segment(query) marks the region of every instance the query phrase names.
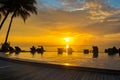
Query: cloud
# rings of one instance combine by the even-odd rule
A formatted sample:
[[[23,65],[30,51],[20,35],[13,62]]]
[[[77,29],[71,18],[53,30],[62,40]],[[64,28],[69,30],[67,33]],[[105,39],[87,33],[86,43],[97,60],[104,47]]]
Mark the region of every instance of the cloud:
[[[12,26],[13,26],[11,31],[10,35],[20,36],[24,35],[26,37],[30,36],[35,37],[45,37],[56,36],[54,37],[61,36],[69,36],[78,37],[80,40],[81,35],[85,35],[84,39],[87,39],[87,35],[88,36],[94,40],[94,39],[99,41],[100,40],[99,36],[100,37],[104,38],[102,40],[109,38],[109,40],[111,36],[107,37],[103,37],[106,35],[117,34],[119,34],[120,30],[120,22],[119,24],[120,18],[120,10],[112,7],[110,5],[107,1],[107,0],[49,0],[51,1],[52,2],[47,2],[45,1],[50,1],[48,0],[37,0],[38,2],[38,14],[37,16],[33,16],[33,15],[27,20],[26,24],[24,24],[21,22],[20,21],[22,20],[15,19],[15,21]],[[0,36],[5,32],[3,31],[2,31]],[[17,32],[14,32],[15,31]]]
[[[59,0],[64,7],[63,8],[64,10],[71,11],[83,10],[87,8],[84,6],[85,2],[85,0]]]
[[[87,0],[85,5],[87,5],[85,6],[89,8],[89,12],[88,10],[89,14],[90,14],[92,15],[88,17],[92,20],[101,21],[101,22],[107,17],[111,15],[112,15],[115,10],[111,7],[110,6],[107,1],[108,0]]]
[[[61,10],[62,11],[71,12],[80,11],[79,13],[80,15],[82,11],[85,12],[85,15],[90,15],[86,17],[90,18],[92,20],[97,22],[100,21],[102,22],[105,18],[109,16],[114,14],[117,10],[109,5],[108,1],[106,0],[51,0],[55,3],[51,3],[51,4],[47,2],[46,4],[45,1],[47,0],[41,0],[40,5],[40,11],[46,10],[47,11],[52,12],[53,10],[57,10],[57,11]],[[57,3],[56,5],[54,4]],[[86,12],[87,10],[87,14]],[[45,2],[42,2],[43,1]]]
[[[117,12],[114,14],[107,17],[106,18],[104,21],[105,22],[116,22],[114,23],[119,22],[120,22],[120,11],[118,12]]]
[[[117,22],[120,20],[119,17],[119,13],[120,13],[119,9],[114,9],[116,8],[111,7],[107,0],[54,0],[55,2],[56,3],[60,5],[62,7],[55,7],[55,5],[50,7],[44,5],[44,7],[40,8],[39,11],[39,15],[34,20],[35,22],[33,23],[37,26],[42,26],[42,29],[49,29],[49,31],[53,31],[55,32],[59,31],[64,32],[69,31],[73,32],[76,31],[78,33],[89,33],[95,35],[104,35],[114,33],[118,33],[120,29],[119,28],[120,24]]]
[[[119,15],[120,11],[119,10],[112,7],[111,7],[107,1],[108,0],[51,0],[55,3],[46,3],[47,0],[39,0],[39,12],[37,17],[33,17],[31,21],[30,19],[29,22],[34,24],[34,26],[39,27],[47,33],[47,31],[50,32],[50,31],[57,32],[57,31],[60,32],[60,31],[64,33],[65,32],[69,31],[70,32],[85,33],[89,33],[95,35],[101,35],[113,33],[118,33],[120,29],[119,28],[120,24],[118,22],[120,19],[119,20]],[[58,5],[51,6],[54,4],[57,3]],[[59,4],[59,8],[58,6]],[[34,19],[34,23],[33,21]],[[48,4],[50,5],[47,5]]]

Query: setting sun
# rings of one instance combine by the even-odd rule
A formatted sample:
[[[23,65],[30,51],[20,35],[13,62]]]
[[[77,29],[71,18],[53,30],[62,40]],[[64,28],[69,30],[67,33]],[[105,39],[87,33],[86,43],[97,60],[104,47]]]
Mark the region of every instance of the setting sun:
[[[64,38],[65,41],[68,42],[70,41],[70,38]]]
[[[120,80],[120,0],[0,0],[0,80],[31,80],[80,80]]]

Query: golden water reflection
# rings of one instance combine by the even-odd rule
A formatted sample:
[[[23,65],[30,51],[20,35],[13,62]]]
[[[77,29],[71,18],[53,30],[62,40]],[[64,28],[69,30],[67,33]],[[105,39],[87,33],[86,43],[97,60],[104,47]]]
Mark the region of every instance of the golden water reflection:
[[[70,66],[70,64],[68,63],[64,63],[65,66]]]
[[[104,53],[99,53],[99,57],[95,58],[93,58],[93,53],[86,54],[79,52],[74,52],[71,54],[69,54],[65,52],[61,53],[63,54],[59,54],[56,52],[45,52],[44,54],[36,53],[33,55],[29,52],[23,52],[17,55],[14,53],[11,54],[7,53],[5,53],[9,56],[7,57],[13,58],[17,58],[15,59],[21,58],[19,59],[33,60],[39,62],[44,62],[54,64],[58,64],[68,66],[74,66],[89,67],[93,67],[102,68],[113,69],[120,70],[119,65],[120,67],[120,58],[118,54],[116,56],[112,57],[111,57]]]

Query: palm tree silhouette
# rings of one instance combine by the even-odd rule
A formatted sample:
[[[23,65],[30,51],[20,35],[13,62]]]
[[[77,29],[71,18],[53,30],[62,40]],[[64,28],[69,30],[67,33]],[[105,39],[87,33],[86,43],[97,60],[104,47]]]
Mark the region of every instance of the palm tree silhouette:
[[[3,10],[5,12],[5,16],[1,23],[0,28],[1,29],[9,14],[11,14],[11,17],[8,29],[5,40],[4,44],[9,44],[7,42],[9,34],[11,27],[14,17],[20,16],[24,21],[25,22],[28,17],[30,17],[31,12],[33,14],[37,14],[37,9],[35,5],[36,4],[36,0],[0,0],[0,10]]]
[[[5,15],[6,13],[5,9],[1,7],[2,5],[0,3],[0,21],[2,17],[2,15]],[[0,0],[0,1],[1,1],[2,0]]]
[[[36,1],[37,0],[0,0],[0,4],[2,4],[1,8],[0,9],[2,9],[6,11],[5,17],[4,18],[0,26],[1,29],[2,27],[2,26],[10,13],[12,14],[8,29],[6,36],[6,38],[4,43],[7,43],[8,38],[11,27],[14,17],[20,16],[24,21],[25,22],[28,17],[29,17],[31,13],[36,14],[37,14],[37,8],[35,7]]]
[[[0,25],[0,29],[1,29],[8,16],[11,11],[12,13],[12,6],[9,6],[13,4],[11,3],[14,1],[10,0],[0,0],[0,11],[4,10],[6,13],[4,19],[3,19],[1,24]]]

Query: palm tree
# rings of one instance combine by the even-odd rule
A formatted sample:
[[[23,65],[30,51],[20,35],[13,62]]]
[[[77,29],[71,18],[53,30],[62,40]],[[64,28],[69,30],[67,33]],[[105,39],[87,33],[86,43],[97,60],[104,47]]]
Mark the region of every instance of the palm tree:
[[[20,7],[24,9],[28,12],[37,13],[35,5],[36,4],[36,0],[0,0],[0,11],[3,11],[3,13],[5,16],[0,25],[0,29],[1,29],[9,14],[14,12],[15,10],[15,9],[19,8],[20,10]],[[6,12],[6,13],[5,14],[5,12]]]
[[[10,6],[12,2],[11,0],[0,0],[0,11],[4,11],[3,10],[7,13],[4,14],[5,16],[0,25],[0,29],[1,29],[9,14],[11,10],[10,11],[11,7]]]
[[[2,17],[2,15],[5,15],[6,13],[5,8],[4,10],[1,3],[0,4],[0,21]],[[1,0],[0,1],[1,2]]]
[[[24,21],[25,23],[25,20],[30,16],[30,12],[31,13],[37,14],[36,8],[34,4],[37,2],[34,0],[13,0],[14,2],[12,6],[14,7],[12,12],[14,13],[12,15],[11,18],[9,25],[9,26],[6,37],[5,42],[6,43],[8,39],[9,31],[10,31],[12,22],[14,17],[20,16]]]
[[[0,7],[6,11],[6,12],[5,16],[0,26],[0,29],[7,18],[10,13],[12,14],[8,29],[6,36],[5,42],[4,42],[6,45],[8,38],[11,27],[14,17],[20,16],[24,21],[25,22],[28,17],[29,17],[31,13],[33,14],[37,14],[37,8],[35,7],[36,1],[34,0],[0,0],[0,3],[4,5],[2,7]]]

